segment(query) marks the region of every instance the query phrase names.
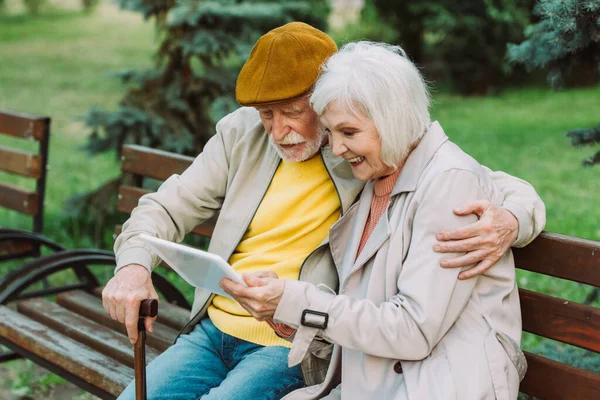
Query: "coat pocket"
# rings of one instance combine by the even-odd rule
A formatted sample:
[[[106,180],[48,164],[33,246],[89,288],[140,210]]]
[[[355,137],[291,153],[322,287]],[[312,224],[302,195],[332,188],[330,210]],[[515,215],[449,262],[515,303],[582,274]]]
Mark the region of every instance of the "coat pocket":
[[[510,340],[507,335],[500,334],[490,327],[490,329],[486,335],[484,341],[484,345],[489,367],[494,391],[496,399],[501,400],[515,400],[518,396],[519,381],[522,379],[520,374],[526,370],[526,362],[523,354],[523,361],[519,360],[517,349],[520,353],[519,347],[513,348],[514,341]],[[510,346],[507,351],[505,344]],[[500,341],[502,336],[504,342]]]

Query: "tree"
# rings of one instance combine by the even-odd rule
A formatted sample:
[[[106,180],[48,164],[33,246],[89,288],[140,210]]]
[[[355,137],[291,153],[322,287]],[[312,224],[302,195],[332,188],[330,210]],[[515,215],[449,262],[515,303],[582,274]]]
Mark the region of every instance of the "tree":
[[[85,117],[86,124],[92,129],[88,149],[93,153],[115,148],[118,152],[124,143],[136,143],[179,153],[198,154],[214,132],[214,126],[219,119],[239,106],[234,99],[235,82],[241,66],[246,59],[252,46],[259,36],[276,27],[292,21],[303,21],[324,30],[328,10],[314,1],[315,7],[308,1],[259,1],[227,0],[213,1],[191,0],[120,0],[121,7],[140,12],[148,19],[154,17],[161,42],[158,48],[155,68],[147,71],[123,71],[118,74],[127,91],[116,110],[111,111],[94,108],[90,109]]]
[[[539,22],[528,27],[525,32],[526,40],[519,44],[508,44],[507,58],[513,62],[525,65],[528,70],[543,69],[547,70],[547,80],[553,90],[559,90],[567,85],[596,84],[600,77],[600,0],[540,0],[533,11],[541,18]],[[594,127],[570,130],[567,134],[573,146],[595,145],[600,142],[600,123]],[[600,151],[582,163],[588,166],[600,163]]]
[[[527,24],[532,0],[487,0],[453,1],[432,0],[416,2],[392,2],[384,0],[371,0],[378,10],[380,18],[396,28],[398,36],[395,42],[403,46],[411,58],[418,64],[439,62],[443,64],[452,89],[462,94],[483,94],[497,90],[506,82],[509,72],[503,56],[506,42],[522,39],[522,30]]]
[[[196,156],[214,133],[216,121],[238,107],[234,95],[236,78],[254,43],[263,34],[276,27],[292,21],[303,21],[324,31],[329,8],[326,3],[316,0],[301,1],[205,0],[120,0],[120,7],[142,13],[146,19],[154,19],[160,43],[156,55],[156,64],[153,69],[142,71],[126,70],[117,74],[125,89],[125,94],[116,110],[91,108],[83,119],[92,130],[86,149],[92,153],[115,149],[118,155],[125,142]],[[106,228],[115,215],[115,190],[119,185],[119,178],[102,185],[92,192],[77,194],[66,201],[66,209],[80,231],[92,231],[100,247]]]

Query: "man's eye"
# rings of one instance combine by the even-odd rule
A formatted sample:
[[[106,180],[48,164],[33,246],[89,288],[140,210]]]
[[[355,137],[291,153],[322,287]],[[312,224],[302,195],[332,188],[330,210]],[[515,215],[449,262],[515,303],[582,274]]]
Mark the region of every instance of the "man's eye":
[[[349,131],[344,131],[342,132],[344,136],[348,137],[352,137],[353,136],[355,132]]]
[[[271,118],[272,116],[272,112],[270,111],[260,111],[260,115],[264,118]]]

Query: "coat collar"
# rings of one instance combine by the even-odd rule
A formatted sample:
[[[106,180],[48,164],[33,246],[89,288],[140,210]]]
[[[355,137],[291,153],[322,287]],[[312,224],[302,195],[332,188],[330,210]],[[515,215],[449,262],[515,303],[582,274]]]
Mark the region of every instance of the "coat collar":
[[[449,140],[438,122],[434,121],[430,126],[415,149],[409,155],[408,159],[404,165],[392,192],[391,196],[404,192],[410,192],[415,190],[420,176],[432,159],[435,153],[442,144]]]

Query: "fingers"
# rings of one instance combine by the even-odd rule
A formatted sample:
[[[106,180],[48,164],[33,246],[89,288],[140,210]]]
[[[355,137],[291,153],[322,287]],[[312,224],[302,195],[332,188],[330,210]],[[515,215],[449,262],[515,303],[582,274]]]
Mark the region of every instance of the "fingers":
[[[223,278],[220,282],[220,286],[223,288],[225,292],[236,298],[241,297],[246,297],[248,288],[245,287],[227,278]]]
[[[150,333],[153,333],[153,327],[157,317],[146,317],[145,320],[144,325],[145,323],[145,330]]]
[[[461,272],[458,277],[459,280],[465,280],[484,273],[494,264],[494,262],[490,260],[485,260],[481,262],[476,266],[470,269]]]
[[[469,252],[481,249],[485,246],[489,244],[486,238],[482,236],[476,236],[467,239],[455,241],[436,243],[433,248],[435,252],[442,253],[454,253]]]
[[[144,322],[145,326],[145,330],[150,333],[153,333],[153,327],[157,317],[146,317]],[[156,291],[153,286],[151,286],[150,295],[148,298],[151,299],[159,300],[159,297]]]
[[[259,271],[257,272],[252,273],[248,274],[244,274],[247,275],[254,276],[260,278],[267,278],[278,279],[278,274],[273,271]]]
[[[474,213],[480,217],[485,211],[488,208],[493,204],[486,200],[478,200],[476,201],[468,202],[459,207],[454,209],[454,213],[458,215],[466,215]]]
[[[126,308],[125,320],[125,324],[128,336],[131,343],[134,344],[137,342],[138,336],[138,329],[139,311],[140,303],[137,303],[137,308],[134,303],[129,307]]]
[[[259,277],[255,275],[251,274],[244,274],[242,277],[246,283],[249,287],[257,287],[266,285],[268,281],[266,277]]]
[[[476,264],[477,263],[484,260],[489,253],[483,250],[479,250],[470,252],[461,256],[445,259],[440,260],[440,266],[447,268],[461,268]]]
[[[461,240],[471,238],[479,235],[482,228],[480,221],[472,224],[453,229],[445,230],[440,232],[436,234],[436,239],[439,241],[457,240]]]

